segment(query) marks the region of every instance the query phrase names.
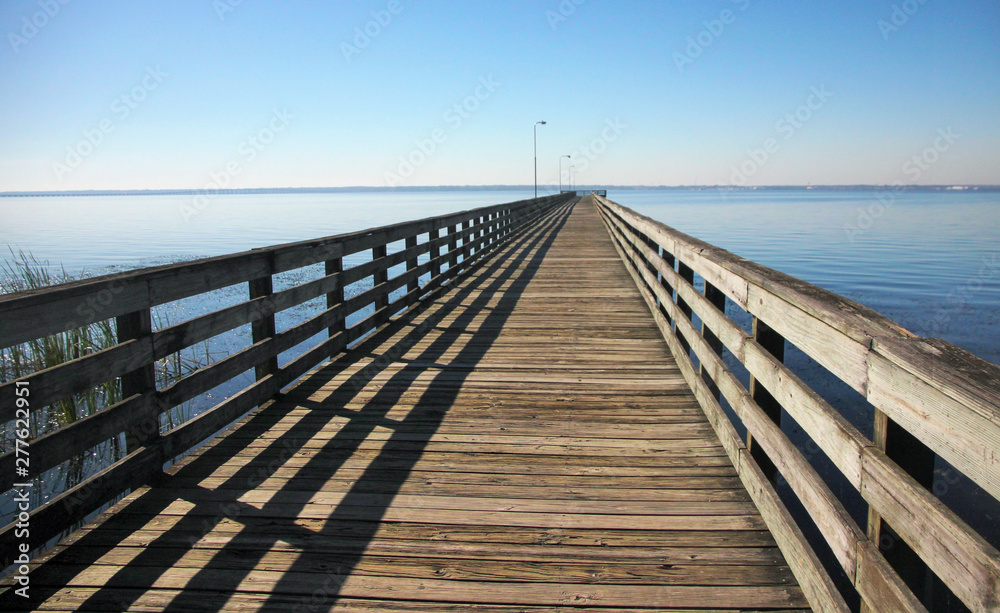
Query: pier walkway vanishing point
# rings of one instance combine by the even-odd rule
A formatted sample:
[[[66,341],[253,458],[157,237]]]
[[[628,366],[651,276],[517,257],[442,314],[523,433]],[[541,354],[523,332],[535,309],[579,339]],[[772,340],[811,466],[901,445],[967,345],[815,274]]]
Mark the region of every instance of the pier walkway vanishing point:
[[[997,369],[944,344],[918,339],[864,308],[684,236],[598,196],[556,196],[224,258],[123,275],[105,317],[117,317],[121,354],[63,367],[56,391],[41,391],[56,375],[38,373],[31,389],[53,396],[120,375],[126,401],[79,422],[60,441],[35,440],[42,471],[65,460],[71,434],[80,450],[125,431],[129,455],[32,514],[35,548],[127,489],[132,492],[31,563],[29,599],[18,597],[13,576],[0,593],[0,610],[95,611],[533,611],[847,611],[844,599],[771,485],[778,472],[788,481],[869,611],[922,610],[921,604],[875,545],[889,525],[973,611],[997,611],[1000,555],[883,451],[894,427],[909,435],[907,457],[926,445],[995,497],[998,463]],[[874,441],[863,436],[781,364],[785,342],[794,343],[878,406]],[[98,280],[0,302],[0,338],[2,347],[67,328],[38,305],[68,308],[102,287]],[[151,361],[246,322],[252,324],[254,345],[164,390],[148,379]],[[871,504],[867,529],[859,527],[776,424],[784,407]],[[249,282],[249,302],[157,332],[147,322],[150,307],[239,282]],[[159,413],[250,368],[258,383],[184,425],[162,432]],[[276,331],[273,313],[326,294],[328,309],[298,328]],[[296,288],[274,291],[273,274],[325,261],[327,275]],[[752,373],[751,389],[744,389],[720,358],[724,346]],[[319,345],[279,368],[279,353],[328,330]],[[745,331],[726,317],[727,300],[754,315],[754,331]],[[15,533],[9,525],[0,535],[5,565],[14,562]],[[162,467],[234,420],[238,422],[163,472]],[[724,398],[751,435],[741,439],[719,402]],[[926,365],[926,345],[952,367],[949,375]],[[344,287],[368,275],[372,288],[345,300]],[[371,248],[372,261],[345,270],[344,257]],[[371,304],[374,313],[350,328],[345,317]]]

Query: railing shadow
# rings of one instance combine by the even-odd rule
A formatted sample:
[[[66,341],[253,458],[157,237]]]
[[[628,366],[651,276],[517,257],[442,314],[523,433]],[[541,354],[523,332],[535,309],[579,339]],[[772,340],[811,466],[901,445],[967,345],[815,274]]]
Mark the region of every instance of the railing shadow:
[[[572,203],[558,208],[495,254],[488,255],[458,289],[450,289],[445,297],[426,302],[374,334],[337,360],[302,380],[286,399],[247,419],[234,434],[220,439],[173,474],[95,528],[72,538],[73,544],[55,552],[33,577],[31,599],[0,603],[6,611],[41,604],[80,573],[99,563],[112,572],[78,607],[82,609],[126,610],[154,586],[178,591],[162,603],[164,611],[220,611],[252,571],[267,567],[281,567],[273,583],[260,591],[271,593],[261,607],[280,606],[304,611],[330,608],[340,599],[340,589],[382,526],[383,517],[458,395],[463,380],[488,351],[518,299],[520,286],[529,281],[572,209]],[[313,493],[345,467],[373,431],[389,427],[392,432],[325,520],[296,521]],[[463,364],[461,369],[433,368],[436,374],[402,420],[387,416],[420,377],[432,369],[412,365],[396,370],[373,392],[371,383],[447,319],[452,331],[438,335],[413,361],[434,364],[448,352],[457,352],[449,361]],[[239,500],[269,478],[292,470],[294,474],[261,505]],[[366,356],[374,360],[347,378],[319,402],[307,398]],[[262,561],[278,540],[289,544],[294,561],[283,566]],[[217,549],[194,546],[224,523],[232,536]],[[344,410],[344,405],[362,395],[368,398],[360,410]],[[263,438],[279,421],[289,425],[277,438]],[[457,333],[483,314],[488,313],[475,332]],[[222,474],[201,485],[222,466],[238,466],[230,475]],[[323,435],[323,427],[348,420],[335,434]],[[289,459],[308,456],[302,467],[289,466]],[[318,451],[307,447],[306,443],[324,441]],[[125,546],[135,555],[128,557],[116,549]],[[300,417],[302,406],[312,410]]]

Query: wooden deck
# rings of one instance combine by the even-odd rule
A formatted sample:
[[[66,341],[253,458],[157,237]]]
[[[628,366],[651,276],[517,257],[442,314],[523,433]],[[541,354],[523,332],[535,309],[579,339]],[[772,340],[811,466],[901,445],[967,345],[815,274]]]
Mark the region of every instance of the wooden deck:
[[[163,482],[137,491],[53,550],[31,574],[31,606],[45,610],[492,611],[629,611],[807,609],[807,602],[676,364],[589,197],[574,205],[561,207],[430,302],[419,305],[335,361],[310,374],[281,399],[261,409],[172,470]],[[26,604],[9,591],[0,596],[0,609],[17,610]]]

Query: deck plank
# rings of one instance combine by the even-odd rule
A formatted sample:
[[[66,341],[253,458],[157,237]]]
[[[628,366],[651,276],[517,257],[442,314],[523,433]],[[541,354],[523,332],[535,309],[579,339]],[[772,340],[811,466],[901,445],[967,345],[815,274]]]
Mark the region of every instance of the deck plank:
[[[807,610],[808,604],[668,350],[599,219],[594,203],[587,198],[558,210],[442,292],[303,379],[274,404],[256,412],[170,470],[164,481],[138,490],[58,545],[32,567],[32,607],[42,610],[220,611],[225,610],[479,612],[588,611]],[[4,611],[26,605],[0,593]]]

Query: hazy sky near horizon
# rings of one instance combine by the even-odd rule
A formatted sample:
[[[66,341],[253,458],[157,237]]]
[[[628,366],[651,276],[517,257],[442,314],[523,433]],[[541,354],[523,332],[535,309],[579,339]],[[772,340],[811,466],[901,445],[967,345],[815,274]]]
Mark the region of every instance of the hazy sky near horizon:
[[[6,0],[0,7],[0,127],[0,191],[90,189],[530,184],[533,178],[533,125],[538,126],[539,183],[556,184],[561,155],[572,154],[579,184],[987,184],[1000,184],[1000,4],[993,0],[846,0],[835,2],[720,0],[699,2],[568,0],[473,2],[386,0],[343,2],[236,0],[175,0],[164,2],[53,0]]]

